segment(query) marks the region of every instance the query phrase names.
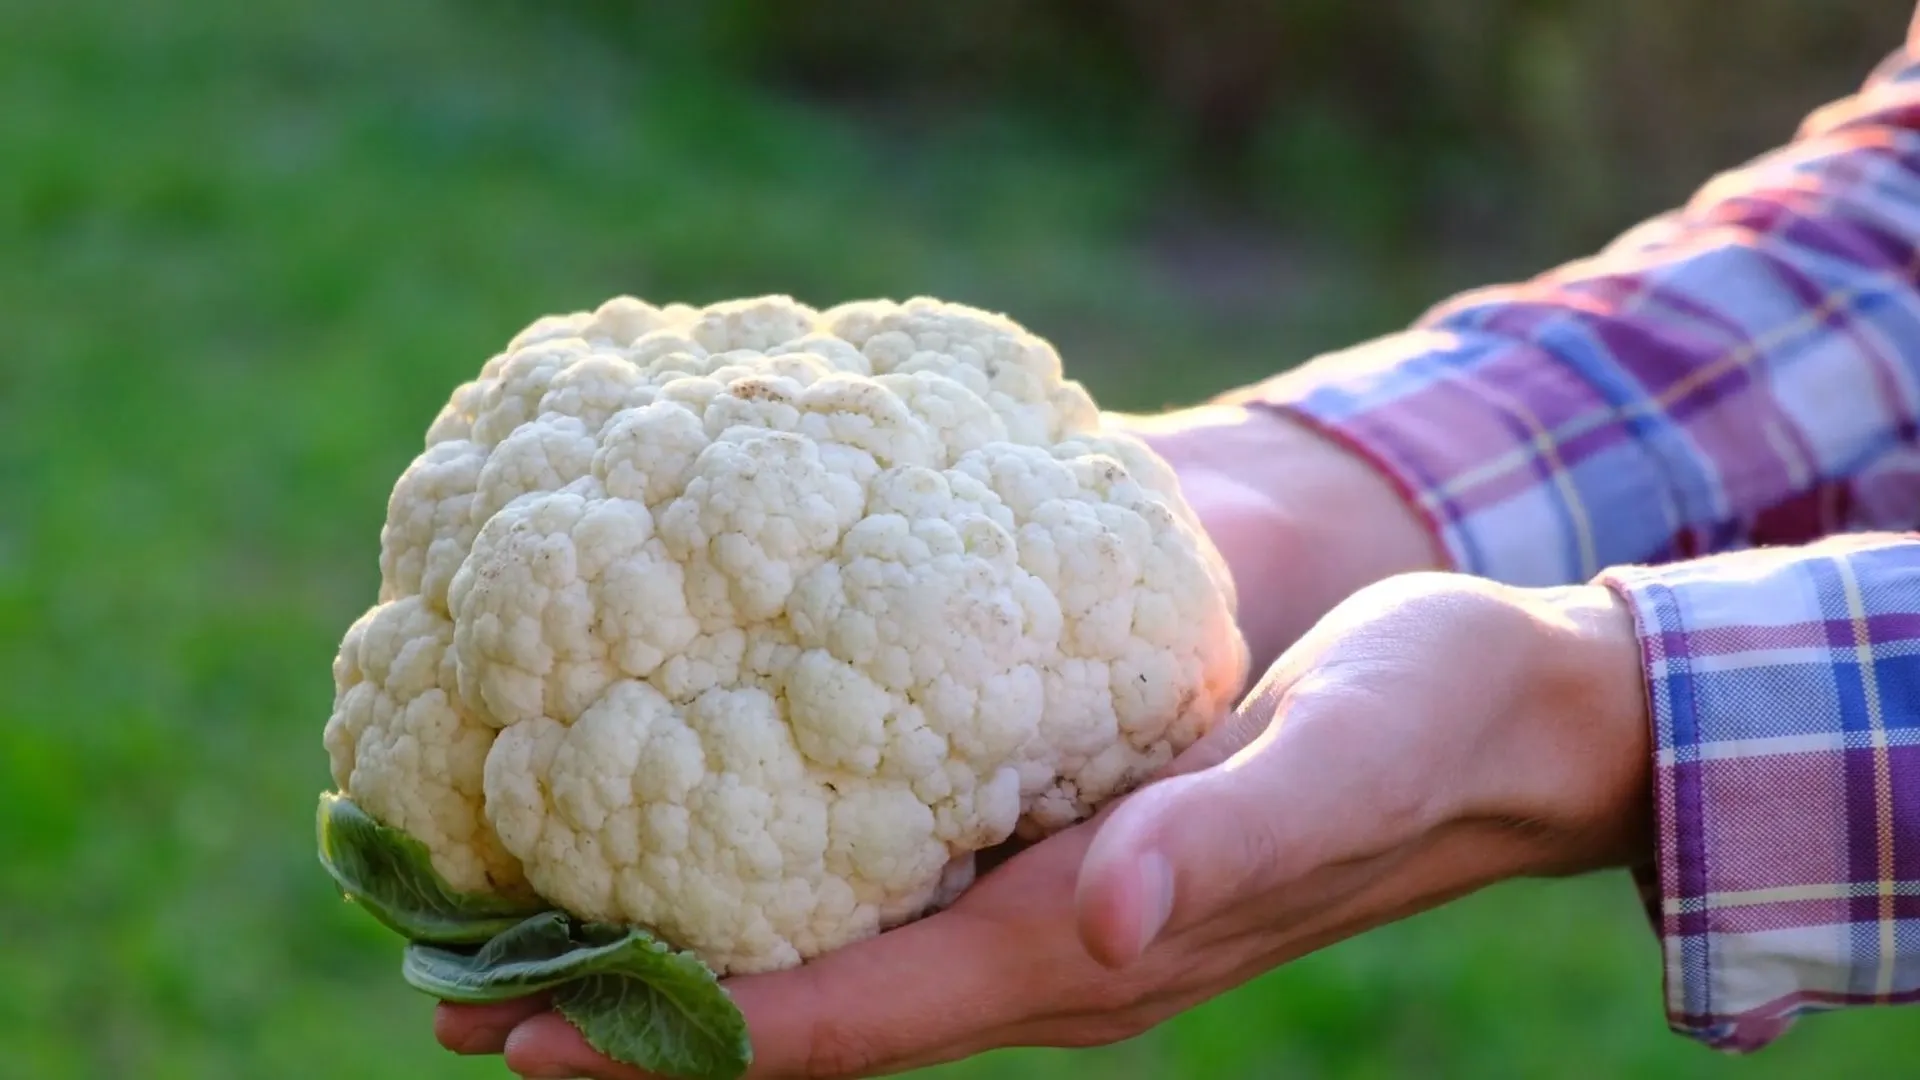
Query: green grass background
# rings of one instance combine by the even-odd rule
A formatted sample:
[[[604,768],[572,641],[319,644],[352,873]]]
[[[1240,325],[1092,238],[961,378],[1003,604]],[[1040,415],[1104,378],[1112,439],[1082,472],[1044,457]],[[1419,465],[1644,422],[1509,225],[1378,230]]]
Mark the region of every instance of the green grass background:
[[[599,23],[505,3],[243,0],[61,4],[0,0],[0,1078],[173,1080],[504,1077],[498,1062],[454,1059],[430,1040],[430,1004],[398,982],[396,942],[335,896],[312,858],[312,800],[328,781],[321,741],[337,635],[372,598],[385,494],[447,391],[531,316],[623,293],[702,300],[776,289],[813,301],[926,292],[1009,310],[1061,343],[1071,366],[1111,405],[1139,408],[1190,400],[1406,320],[1426,301],[1518,262],[1470,265],[1393,243],[1362,257],[1299,253],[1218,230],[1144,231],[1170,204],[1157,159],[987,110],[946,112],[938,122],[875,124],[749,85],[659,42],[612,40]],[[945,1077],[1903,1076],[1920,1057],[1920,1015],[1890,1010],[1821,1017],[1755,1059],[1723,1060],[1663,1030],[1656,949],[1624,879],[1503,888],[1293,964],[1128,1045],[1089,1053],[1005,1052],[939,1072]],[[1354,194],[1338,175],[1320,179],[1328,200]]]

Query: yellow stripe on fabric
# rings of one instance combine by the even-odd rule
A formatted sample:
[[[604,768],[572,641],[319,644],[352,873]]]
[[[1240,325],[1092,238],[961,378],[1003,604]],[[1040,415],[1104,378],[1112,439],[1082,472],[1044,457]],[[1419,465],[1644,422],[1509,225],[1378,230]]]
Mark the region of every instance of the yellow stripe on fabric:
[[[1894,827],[1889,753],[1863,596],[1848,560],[1836,557],[1833,561],[1843,584],[1861,674],[1862,692],[1868,720],[1868,735],[1873,755],[1873,793],[1875,838],[1878,858],[1880,942],[1875,994],[1884,998],[1892,993],[1896,959]]]
[[[1573,524],[1583,578],[1596,574],[1603,568],[1597,565],[1597,550],[1588,513],[1572,480],[1571,474],[1560,454],[1555,436],[1524,401],[1491,384],[1476,384],[1473,389],[1506,408],[1514,416],[1520,419],[1531,435],[1530,443],[1535,453],[1547,463],[1551,480],[1563,499]],[[1429,509],[1437,509],[1436,503],[1462,488],[1464,476],[1456,476],[1422,497]],[[1462,381],[1457,373],[1447,369],[1442,376],[1449,381]]]

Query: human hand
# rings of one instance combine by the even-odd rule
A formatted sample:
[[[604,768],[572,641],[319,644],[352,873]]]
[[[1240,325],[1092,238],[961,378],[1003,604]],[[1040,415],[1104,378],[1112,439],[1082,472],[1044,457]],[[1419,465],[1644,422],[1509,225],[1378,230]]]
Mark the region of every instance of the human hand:
[[[982,879],[950,909],[782,973],[730,980],[755,1042],[754,1078],[883,1075],[1009,1046],[1092,1046],[1125,1039],[1293,958],[1513,876],[1569,874],[1641,859],[1650,846],[1649,739],[1637,642],[1625,607],[1603,587],[1521,591],[1453,575],[1419,574],[1371,586],[1335,608],[1278,661],[1234,715],[1150,784],[1093,819],[1030,848]],[[532,1002],[482,1009],[443,1007],[437,1026],[442,1042],[468,1052],[501,1052],[521,1075],[631,1080],[644,1074],[597,1058],[564,1021]]]
[[[1381,472],[1361,458],[1301,424],[1272,412],[1230,404],[1214,404],[1151,415],[1109,414],[1110,423],[1143,439],[1174,467],[1184,495],[1231,568],[1239,598],[1239,624],[1250,645],[1254,671],[1261,671],[1317,620],[1354,591],[1393,575],[1445,568],[1441,554],[1423,522]]]

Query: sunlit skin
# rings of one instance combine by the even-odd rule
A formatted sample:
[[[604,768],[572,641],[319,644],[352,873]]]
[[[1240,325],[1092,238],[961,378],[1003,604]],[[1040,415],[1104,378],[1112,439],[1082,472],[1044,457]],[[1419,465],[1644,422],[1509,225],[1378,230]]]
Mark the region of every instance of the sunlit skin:
[[[1155,781],[1086,822],[1019,853],[944,912],[784,972],[729,980],[754,1040],[753,1078],[883,1076],[1010,1046],[1088,1047],[1123,1040],[1306,953],[1515,876],[1560,875],[1625,864],[1649,849],[1648,734],[1637,644],[1626,608],[1603,586],[1524,591],[1434,571],[1439,560],[1421,523],[1366,465],[1293,424],[1228,407],[1133,421],[1179,469],[1187,495],[1232,564],[1260,679],[1226,721]],[[460,1054],[500,1054],[520,1076],[632,1080],[648,1074],[600,1058],[540,999],[489,1006],[441,1006],[434,1021],[438,1040]]]

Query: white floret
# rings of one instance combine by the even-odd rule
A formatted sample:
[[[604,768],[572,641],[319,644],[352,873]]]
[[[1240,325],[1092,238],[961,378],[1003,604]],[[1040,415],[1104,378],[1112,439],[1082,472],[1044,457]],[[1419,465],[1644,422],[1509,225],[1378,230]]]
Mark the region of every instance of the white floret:
[[[973,877],[973,854],[1018,834],[1038,837],[1082,819],[1168,761],[1224,712],[1246,672],[1230,576],[1180,496],[1173,472],[1143,444],[1110,430],[1049,345],[1004,317],[938,301],[864,302],[821,311],[767,296],[698,308],[617,298],[595,310],[537,320],[455,391],[429,427],[426,448],[395,485],[382,538],[380,603],[343,640],[326,740],[338,785],[377,818],[416,835],[456,886],[537,894],[583,917],[646,925],[727,973],[787,968],[948,903]]]
[[[454,692],[453,625],[415,595],[375,607],[350,627],[334,664],[336,699],[323,736],[335,784],[378,820],[408,833],[428,847],[435,870],[454,888],[470,892],[527,895],[520,865],[499,843],[483,814],[483,772],[495,734],[457,703]]]

